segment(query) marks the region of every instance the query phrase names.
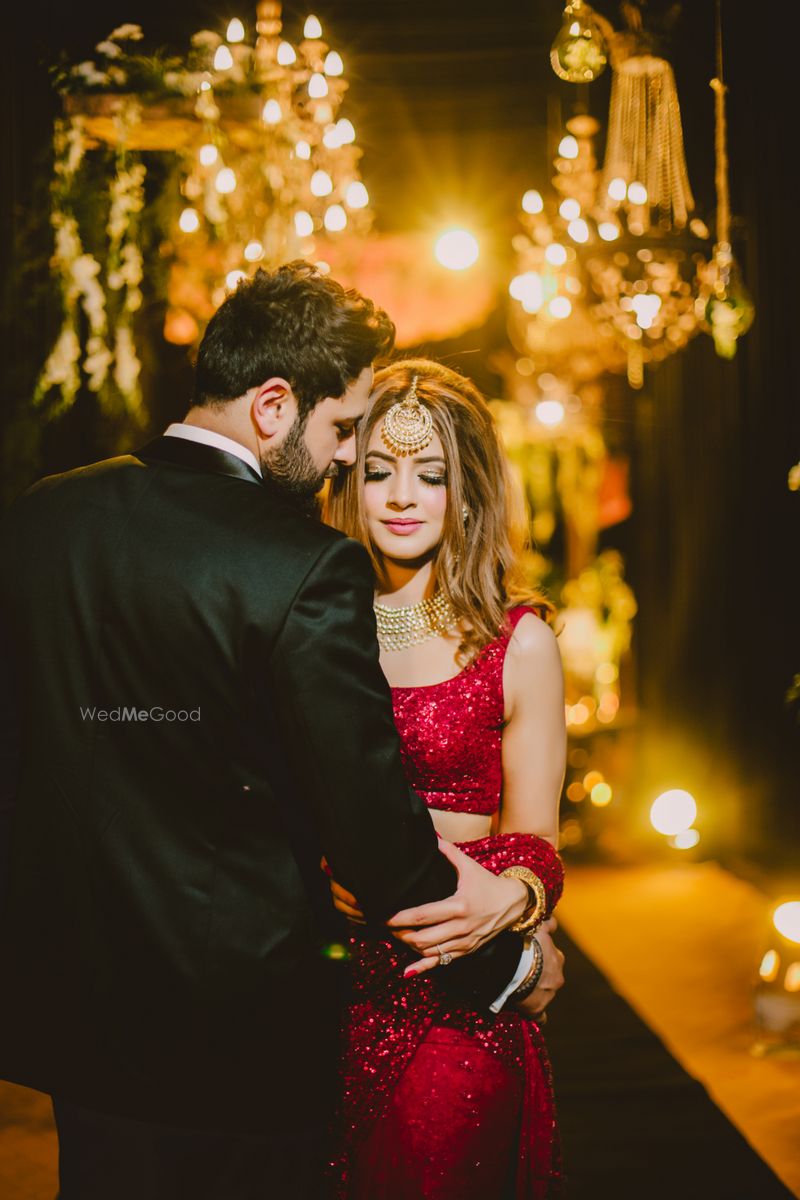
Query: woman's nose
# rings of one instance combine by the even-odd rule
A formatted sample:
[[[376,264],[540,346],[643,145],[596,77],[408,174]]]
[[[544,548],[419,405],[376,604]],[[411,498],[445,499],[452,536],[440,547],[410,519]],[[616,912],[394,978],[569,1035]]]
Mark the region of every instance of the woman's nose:
[[[391,506],[404,509],[410,506],[414,503],[410,482],[402,478],[399,473],[393,477],[388,497],[388,502]]]

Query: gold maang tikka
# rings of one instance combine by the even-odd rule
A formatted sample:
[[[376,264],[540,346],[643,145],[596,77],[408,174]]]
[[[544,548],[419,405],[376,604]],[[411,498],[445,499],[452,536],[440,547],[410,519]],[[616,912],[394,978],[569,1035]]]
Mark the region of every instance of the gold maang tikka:
[[[381,432],[382,440],[389,451],[400,458],[417,453],[428,446],[433,436],[433,421],[430,411],[421,404],[417,396],[417,384],[418,376],[414,375],[407,395],[391,407],[385,416]]]

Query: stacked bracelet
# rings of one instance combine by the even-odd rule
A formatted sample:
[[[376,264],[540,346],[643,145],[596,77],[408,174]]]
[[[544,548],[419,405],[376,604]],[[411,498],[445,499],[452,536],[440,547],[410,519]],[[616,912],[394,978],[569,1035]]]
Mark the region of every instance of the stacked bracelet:
[[[521,933],[529,933],[541,923],[545,915],[547,904],[547,898],[544,884],[530,869],[522,865],[513,865],[501,871],[501,875],[519,879],[528,887],[531,898],[530,902],[522,917],[514,924],[510,926],[511,931]]]
[[[528,944],[526,939],[526,948],[529,944],[533,948],[534,954],[533,965],[523,981],[511,995],[510,1000],[517,1001],[524,999],[535,989],[539,982],[543,969],[543,950],[538,940],[533,936]]]

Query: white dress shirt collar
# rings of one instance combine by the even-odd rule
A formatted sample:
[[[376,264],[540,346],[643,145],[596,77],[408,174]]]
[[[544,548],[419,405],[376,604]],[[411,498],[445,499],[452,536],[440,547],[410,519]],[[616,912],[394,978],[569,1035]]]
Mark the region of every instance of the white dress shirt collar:
[[[262,472],[259,464],[254,454],[247,448],[238,442],[217,432],[198,426],[181,423],[171,423],[165,431],[164,436],[182,438],[218,448],[241,459],[261,476]]]

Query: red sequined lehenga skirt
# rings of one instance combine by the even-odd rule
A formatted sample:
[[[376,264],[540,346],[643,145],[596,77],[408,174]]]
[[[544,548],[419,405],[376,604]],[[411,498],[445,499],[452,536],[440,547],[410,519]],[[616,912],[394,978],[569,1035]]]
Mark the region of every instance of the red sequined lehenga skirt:
[[[438,970],[405,980],[402,972],[415,956],[397,941],[368,941],[352,939],[353,998],[344,1029],[344,1089],[339,1135],[341,1154],[333,1167],[337,1200],[550,1200],[561,1195],[561,1167],[550,1066],[542,1033],[535,1022],[513,1011],[476,1011],[449,999],[435,978]],[[560,896],[564,874],[557,853],[545,840],[524,834],[509,834],[459,844],[459,848],[497,874],[513,862],[530,866],[545,884],[550,912]]]

